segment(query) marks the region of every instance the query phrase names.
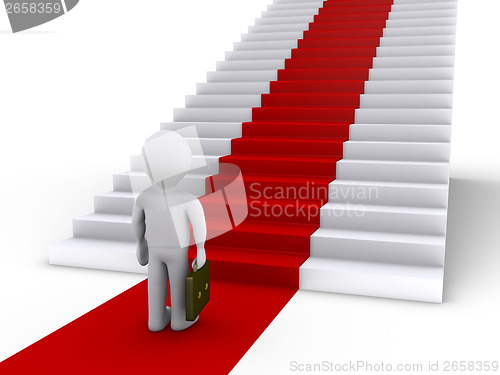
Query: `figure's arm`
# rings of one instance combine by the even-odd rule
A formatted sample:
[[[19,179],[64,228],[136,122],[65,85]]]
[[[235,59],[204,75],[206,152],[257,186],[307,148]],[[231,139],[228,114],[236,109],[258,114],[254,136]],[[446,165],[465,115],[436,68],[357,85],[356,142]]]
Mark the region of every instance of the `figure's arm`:
[[[145,223],[145,214],[143,208],[136,203],[133,208],[132,219],[132,223],[133,229],[137,242],[137,246],[136,255],[139,263],[143,266],[147,265],[149,261],[149,255],[147,243],[145,237],[145,232],[146,228]]]
[[[193,230],[194,237],[197,247],[197,256],[196,260],[198,269],[202,268],[206,260],[206,256],[205,252],[204,245],[206,238],[207,232],[204,212],[201,204],[198,199],[194,199],[189,205],[187,210],[187,214],[192,226]]]

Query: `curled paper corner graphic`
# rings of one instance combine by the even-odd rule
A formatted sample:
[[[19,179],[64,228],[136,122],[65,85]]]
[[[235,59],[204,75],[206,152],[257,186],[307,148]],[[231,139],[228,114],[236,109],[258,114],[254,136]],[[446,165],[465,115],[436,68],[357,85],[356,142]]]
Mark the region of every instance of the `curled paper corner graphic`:
[[[12,31],[14,33],[33,28],[51,21],[65,14],[74,8],[78,4],[79,0],[4,0],[5,9],[8,16]]]

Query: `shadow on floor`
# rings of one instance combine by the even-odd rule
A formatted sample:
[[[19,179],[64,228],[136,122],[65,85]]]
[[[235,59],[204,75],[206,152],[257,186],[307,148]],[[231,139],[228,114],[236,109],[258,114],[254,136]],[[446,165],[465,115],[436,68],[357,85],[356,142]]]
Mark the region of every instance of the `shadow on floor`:
[[[495,181],[460,179],[451,179],[450,187],[447,239],[446,246],[446,263],[444,287],[444,303],[452,303],[469,299],[476,294],[483,295],[490,288],[495,291],[500,279],[498,269],[500,262],[500,181]]]

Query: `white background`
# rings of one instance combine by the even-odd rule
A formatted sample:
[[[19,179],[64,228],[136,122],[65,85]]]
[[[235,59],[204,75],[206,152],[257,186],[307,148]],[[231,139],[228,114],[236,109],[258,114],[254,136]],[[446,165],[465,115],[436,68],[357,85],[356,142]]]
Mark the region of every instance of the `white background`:
[[[48,245],[71,236],[71,219],[92,212],[94,195],[112,190],[112,174],[129,170],[129,156],[138,152],[145,138],[158,129],[161,121],[171,120],[172,108],[184,106],[184,95],[195,93],[195,83],[205,81],[205,72],[211,70],[260,14],[270,0],[206,0],[176,1],[83,0],[65,16],[29,31],[12,35],[5,12],[0,13],[0,198],[0,361],[144,279],[139,275],[48,266]],[[500,168],[498,98],[500,53],[498,48],[500,3],[496,0],[459,0],[449,225],[444,303],[439,305],[309,292],[298,293],[234,370],[233,374],[290,374],[290,361],[307,362],[365,360],[374,363],[424,363],[440,360],[500,360],[499,321]],[[255,308],[266,308],[255,301]]]

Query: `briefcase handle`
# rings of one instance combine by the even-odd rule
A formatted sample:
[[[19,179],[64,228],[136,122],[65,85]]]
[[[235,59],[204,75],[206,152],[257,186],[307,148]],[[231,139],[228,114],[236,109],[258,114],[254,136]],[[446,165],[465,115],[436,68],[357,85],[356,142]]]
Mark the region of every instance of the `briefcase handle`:
[[[195,259],[193,265],[193,272],[197,272],[198,268],[197,267],[197,259]]]

